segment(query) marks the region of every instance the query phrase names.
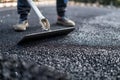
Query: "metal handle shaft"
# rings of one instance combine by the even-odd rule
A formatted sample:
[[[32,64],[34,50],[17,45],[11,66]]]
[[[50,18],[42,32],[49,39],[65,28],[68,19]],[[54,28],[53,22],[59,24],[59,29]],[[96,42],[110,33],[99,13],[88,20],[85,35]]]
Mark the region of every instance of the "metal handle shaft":
[[[42,14],[38,8],[32,0],[27,0],[30,5],[36,13],[37,15],[40,19],[44,19],[45,18]]]
[[[32,0],[27,0],[30,5],[33,9],[39,18],[40,22],[41,26],[42,24],[42,29],[45,30],[49,30],[50,28],[50,24],[48,20],[48,19],[45,18],[42,14],[38,8]]]

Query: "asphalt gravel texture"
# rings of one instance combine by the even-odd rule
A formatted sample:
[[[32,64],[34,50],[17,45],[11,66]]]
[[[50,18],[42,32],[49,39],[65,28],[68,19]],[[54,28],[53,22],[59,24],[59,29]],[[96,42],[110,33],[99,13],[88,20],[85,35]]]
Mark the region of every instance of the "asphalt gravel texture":
[[[21,59],[17,56],[15,55],[11,57],[12,56],[6,55],[1,54],[0,57],[0,69],[1,67],[0,72],[0,79],[3,80],[70,80],[70,76],[67,74],[63,72],[58,71],[46,66],[42,66],[42,65],[40,66],[34,63],[28,63]]]
[[[34,63],[37,65],[44,65],[52,68],[55,70],[68,73],[71,78],[71,80],[119,80],[120,78],[120,47],[119,49],[120,43],[120,36],[119,38],[120,32],[120,22],[119,24],[120,16],[119,9],[102,8],[92,7],[68,6],[67,16],[71,19],[75,21],[76,23],[75,30],[66,36],[58,37],[50,39],[40,40],[30,42],[26,44],[21,45],[17,45],[17,42],[22,39],[23,36],[27,34],[36,32],[40,32],[41,30],[38,19],[36,15],[32,9],[30,16],[29,14],[29,23],[30,25],[27,31],[21,32],[15,32],[12,27],[13,25],[17,23],[19,15],[18,17],[16,10],[17,9],[4,10],[4,9],[0,11],[0,53],[6,55],[13,57],[13,56],[17,55],[20,59],[30,63]],[[51,24],[51,28],[54,29],[61,28],[65,28],[63,27],[55,24],[56,20],[56,10],[55,6],[49,6],[43,7],[39,6],[39,7],[44,14],[49,20]]]

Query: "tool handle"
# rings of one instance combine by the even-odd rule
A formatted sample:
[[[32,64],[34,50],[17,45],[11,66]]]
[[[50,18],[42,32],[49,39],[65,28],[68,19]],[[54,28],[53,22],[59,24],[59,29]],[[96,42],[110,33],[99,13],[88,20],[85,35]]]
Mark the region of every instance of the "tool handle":
[[[33,9],[39,18],[41,26],[42,24],[42,29],[45,30],[50,30],[50,24],[48,20],[44,17],[38,8],[33,1],[34,0],[27,0],[30,5]]]
[[[39,18],[40,19],[44,19],[45,18],[39,10],[38,8],[33,1],[34,0],[27,0],[30,5],[33,9]]]

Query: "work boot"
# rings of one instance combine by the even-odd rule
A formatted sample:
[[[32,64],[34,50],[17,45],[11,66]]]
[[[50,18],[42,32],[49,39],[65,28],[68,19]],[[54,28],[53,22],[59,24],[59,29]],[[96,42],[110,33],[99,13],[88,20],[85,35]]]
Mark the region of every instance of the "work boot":
[[[75,26],[75,22],[65,17],[58,17],[57,22],[58,25],[66,26],[67,27],[71,27]]]
[[[26,20],[22,21],[19,21],[19,23],[13,26],[14,30],[17,31],[25,31],[28,26],[28,21]]]

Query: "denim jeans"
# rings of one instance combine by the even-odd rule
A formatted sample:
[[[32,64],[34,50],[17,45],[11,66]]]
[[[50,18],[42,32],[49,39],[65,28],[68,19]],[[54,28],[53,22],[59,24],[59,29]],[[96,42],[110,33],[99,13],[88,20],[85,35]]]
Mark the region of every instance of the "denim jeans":
[[[17,3],[17,10],[19,15],[20,13],[20,19],[25,20],[27,20],[28,13],[30,12],[31,8],[27,1],[28,0],[18,0]],[[65,13],[67,5],[68,0],[57,0],[56,3],[57,7],[56,5],[57,15],[61,17],[65,16]]]

